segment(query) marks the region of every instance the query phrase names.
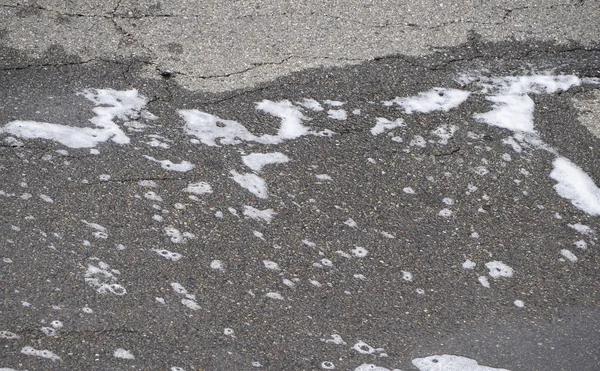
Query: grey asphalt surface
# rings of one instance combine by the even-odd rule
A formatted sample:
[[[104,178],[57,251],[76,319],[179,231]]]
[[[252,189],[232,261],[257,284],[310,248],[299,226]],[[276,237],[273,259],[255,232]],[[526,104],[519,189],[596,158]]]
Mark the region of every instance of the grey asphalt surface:
[[[599,217],[587,215],[556,194],[549,174],[554,156],[540,149],[518,154],[502,141],[512,133],[473,121],[473,113],[489,111],[490,103],[477,93],[451,112],[406,115],[379,102],[440,87],[461,88],[454,79],[463,72],[487,70],[490,76],[511,76],[546,70],[583,77],[600,77],[600,51],[596,2],[448,5],[448,13],[432,12],[432,4],[418,1],[413,8],[379,6],[306,4],[289,9],[278,3],[239,2],[238,7],[122,3],[79,3],[67,6],[1,3],[0,50],[0,126],[16,119],[88,127],[94,104],[75,93],[88,88],[125,90],[135,88],[150,100],[145,107],[157,120],[136,119],[147,126],[144,131],[126,131],[132,144],[100,143],[98,156],[48,140],[9,141],[0,133],[0,258],[0,330],[18,334],[18,339],[0,338],[0,366],[20,370],[226,370],[320,370],[329,361],[339,370],[353,370],[363,363],[412,371],[411,359],[438,354],[454,354],[474,359],[482,365],[513,370],[600,370],[600,257],[598,253]],[[343,101],[349,119],[336,122],[324,112],[304,111],[311,126],[336,132],[332,137],[308,136],[274,146],[248,143],[220,148],[191,143],[176,109],[197,109],[243,123],[253,134],[274,133],[281,120],[257,111],[254,104],[265,99],[299,101],[306,98]],[[593,132],[598,86],[584,85],[559,94],[534,95],[536,128],[544,141],[584,170],[600,185],[600,140]],[[241,154],[276,151],[286,154],[291,162],[265,166],[260,175],[268,182],[270,198],[258,199],[230,179],[229,170],[245,171]],[[107,263],[128,292],[122,296],[100,293],[84,281],[87,266]],[[429,132],[442,124],[454,124],[460,128],[447,145],[428,143],[424,148],[408,145],[415,134],[433,140]],[[377,117],[404,118],[408,126],[394,130],[403,143],[369,133]],[[482,287],[477,277],[488,275],[484,263],[496,260],[509,264],[516,271],[512,278],[490,280],[491,288]],[[196,168],[186,173],[168,171],[141,156],[195,163]],[[278,212],[270,224],[242,216],[244,204]],[[215,192],[191,201],[181,189],[199,180],[210,183]],[[186,308],[170,284],[178,282],[197,298],[198,310]],[[197,237],[177,245],[163,232],[168,225]],[[26,346],[54,351],[60,362],[21,353]],[[362,245],[369,251],[365,258],[346,259],[335,251],[347,251]],[[81,219],[107,228],[108,238],[96,238]],[[451,218],[438,217],[445,196],[455,201]],[[364,355],[351,348],[360,341],[385,350]],[[166,260],[150,249],[165,249],[183,254],[181,261]],[[586,224],[598,232],[584,237],[566,224]],[[579,258],[575,263],[560,261],[560,249],[572,249]],[[49,337],[40,330],[56,319],[64,324]],[[151,147],[149,135],[160,135],[170,148]],[[129,350],[136,359],[114,358],[117,348]],[[280,271],[266,269],[263,260],[278,262]],[[333,268],[313,266],[323,258],[331,259]],[[467,258],[478,264],[473,271],[461,268]],[[152,190],[164,201],[150,201],[143,195]],[[484,164],[490,172],[482,176],[471,170]],[[334,334],[342,336],[344,344],[325,342]],[[224,262],[224,271],[210,268],[214,259]],[[574,249],[573,242],[585,239],[588,249]],[[298,279],[293,289],[283,285],[282,279]],[[138,184],[144,179],[156,182],[154,189]],[[284,301],[264,296],[276,290]],[[330,175],[330,181],[316,179],[317,173]],[[415,188],[415,195],[403,193],[404,186]],[[403,271],[412,272],[412,282],[403,279]],[[306,38],[306,23],[316,36]],[[40,199],[40,194],[51,196],[53,204]],[[524,308],[515,307],[513,300],[524,300]],[[358,224],[353,228],[343,223],[351,218]],[[560,26],[547,20],[562,16]],[[276,37],[260,33],[278,29]],[[469,183],[479,188],[468,194]]]

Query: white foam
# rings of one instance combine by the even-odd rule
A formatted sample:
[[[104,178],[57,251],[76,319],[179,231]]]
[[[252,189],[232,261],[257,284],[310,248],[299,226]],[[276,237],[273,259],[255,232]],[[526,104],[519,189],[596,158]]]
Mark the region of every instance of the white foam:
[[[411,273],[407,271],[401,271],[402,273],[402,278],[406,281],[411,282],[413,281],[413,277],[412,273]]]
[[[171,283],[171,288],[172,286],[173,290],[179,294],[185,295],[188,294],[188,291],[180,284],[176,282],[172,282],[174,283]]]
[[[262,199],[268,199],[268,188],[266,183],[264,179],[255,174],[251,173],[247,173],[241,174],[234,170],[231,170],[230,173],[232,175],[231,178],[242,187],[246,189],[253,194],[258,197]]]
[[[181,300],[181,302],[182,304],[192,310],[198,310],[202,308],[197,304],[198,303],[194,300],[186,298],[185,298]]]
[[[411,363],[421,371],[508,371],[510,370],[488,367],[479,365],[477,361],[465,357],[453,355],[435,355],[423,358],[414,358]]]
[[[114,351],[113,356],[116,358],[126,359],[131,360],[135,359],[135,357],[130,351],[120,348],[118,348]]]
[[[244,164],[255,172],[260,173],[264,166],[272,164],[285,163],[289,161],[289,158],[285,155],[279,152],[275,152],[271,153],[254,153],[241,157]]]
[[[315,248],[317,245],[317,244],[311,241],[304,239],[306,240],[302,240],[302,243],[309,247]]]
[[[443,208],[445,209],[440,210],[438,214],[438,216],[445,217],[450,217],[452,215],[452,211],[449,209],[447,208]]]
[[[324,100],[323,102],[328,105],[334,107],[340,107],[344,105],[346,103],[344,102],[333,100]]]
[[[324,110],[320,103],[317,101],[313,99],[309,99],[305,98],[302,102],[297,102],[297,103],[306,108],[316,112],[322,111]]]
[[[561,255],[568,260],[572,262],[577,262],[578,260],[577,256],[570,251],[566,249],[562,249],[560,252]]]
[[[419,135],[415,135],[408,145],[413,146],[415,146],[423,148],[426,147],[427,142],[426,142],[425,138]]]
[[[378,366],[374,364],[363,364],[359,366],[353,371],[402,371],[398,369],[390,369],[383,367]]]
[[[223,332],[223,334],[227,336],[231,336],[235,333],[233,329],[229,328],[225,328]]]
[[[20,336],[16,334],[9,331],[0,331],[0,338],[3,339],[19,339],[20,337]]]
[[[245,205],[244,208],[243,214],[255,220],[260,221],[265,221],[268,225],[277,214],[273,209],[269,209],[261,210],[255,208],[251,206]]]
[[[368,250],[363,247],[357,246],[355,248],[351,250],[352,255],[359,258],[363,258],[368,254]]]
[[[35,348],[28,346],[26,346],[21,349],[21,353],[27,355],[39,357],[49,359],[53,361],[60,361],[62,357],[60,357],[54,353],[48,350],[41,350],[33,349]]]
[[[533,75],[529,76],[515,76],[488,78],[482,78],[482,84],[486,93],[491,92],[495,94],[485,98],[494,103],[491,111],[481,114],[475,114],[473,118],[487,124],[504,128],[518,132],[535,133],[533,120],[534,102],[527,94],[550,94],[559,91],[565,91],[574,86],[580,85],[581,81],[578,77],[570,75],[551,76],[547,75]]]
[[[185,192],[192,193],[198,195],[209,194],[213,193],[213,189],[212,189],[211,185],[205,182],[199,182],[195,183],[190,183],[184,190]]]
[[[185,232],[181,233],[178,229],[168,226],[170,227],[165,227],[164,230],[165,234],[169,237],[173,243],[180,244],[185,243],[190,239],[195,239],[195,235],[189,232]]]
[[[107,232],[107,229],[101,225],[94,223],[87,222],[87,221],[82,219],[81,222],[82,222],[88,226],[100,232]]]
[[[528,95],[498,95],[485,98],[493,103],[491,111],[474,115],[475,120],[491,125],[511,130],[512,131],[518,131],[530,133],[535,133],[533,120],[534,104],[533,100]]]
[[[267,297],[273,299],[280,300],[284,300],[284,298],[280,293],[276,292],[269,292],[264,295]]]
[[[161,164],[161,167],[166,170],[173,171],[183,172],[187,172],[195,168],[195,165],[185,160],[178,164],[173,162],[169,160],[158,160],[150,156],[144,155],[142,156],[147,159]]]
[[[279,265],[275,262],[267,260],[263,260],[263,265],[264,263],[265,268],[272,270],[280,270],[280,269]]]
[[[299,109],[290,102],[286,100],[275,102],[268,100],[264,100],[256,104],[257,109],[265,112],[282,119],[281,124],[277,136],[268,135],[264,135],[260,138],[262,143],[273,144],[277,144],[284,140],[296,139],[297,138],[309,134],[308,128],[302,125],[302,122],[305,118]]]
[[[173,261],[177,261],[179,260],[184,256],[178,253],[174,252],[173,252],[163,249],[152,249],[150,250],[155,252],[159,255],[167,259]]]
[[[375,348],[373,347],[361,340],[360,340],[351,348],[353,349],[359,353],[364,354],[371,354],[382,353],[386,351],[382,348]]]
[[[332,180],[331,176],[330,176],[326,174],[316,174],[316,178],[322,181],[330,181]]]
[[[485,264],[485,267],[488,268],[490,277],[497,278],[503,277],[507,278],[512,277],[514,272],[512,268],[500,261],[493,261]]]
[[[572,87],[581,85],[581,81],[577,76],[571,75],[560,75],[554,76],[537,74],[539,75],[519,76],[510,76],[487,78],[483,78],[483,85],[486,92],[512,94],[552,94],[561,91],[566,91]]]
[[[149,200],[159,202],[163,202],[163,200],[161,196],[152,191],[149,191],[144,194],[144,198],[148,199]]]
[[[334,266],[332,261],[324,258],[320,260],[320,263],[322,266],[330,268]]]
[[[339,250],[337,251],[336,252],[336,253],[345,258],[349,259],[353,258],[351,257],[353,256],[343,251]]]
[[[157,187],[157,183],[155,181],[149,180],[140,180],[137,184],[143,187]]]
[[[347,118],[347,112],[343,109],[331,109],[327,111],[328,115],[329,118],[337,120],[346,120]]]
[[[415,192],[413,188],[411,187],[405,187],[404,189],[403,187],[403,192],[407,194],[415,194]]]
[[[95,288],[98,293],[105,294],[109,292],[119,296],[125,295],[127,291],[122,285],[118,284],[116,275],[121,274],[116,270],[111,270],[108,264],[107,264],[99,260],[98,267],[89,263],[85,273],[85,282],[89,285]]]
[[[472,168],[471,170],[478,175],[483,176],[489,173],[489,171],[486,167],[482,166],[477,166],[479,167]]]
[[[384,105],[390,105],[395,104],[401,106],[407,114],[411,114],[415,112],[429,113],[435,111],[447,111],[460,105],[469,97],[470,92],[455,89],[441,88],[434,88],[426,92],[421,92],[416,96],[404,98],[396,97],[393,101],[384,102]]]
[[[196,110],[177,110],[178,114],[185,120],[184,131],[186,134],[194,136],[199,139],[202,143],[209,146],[230,145],[235,145],[245,141],[258,141],[258,138],[252,134],[242,125],[235,121],[222,119],[214,115]]]
[[[575,242],[574,241],[574,245],[578,248],[584,250],[588,249],[587,248],[587,244],[584,240],[580,240]]]
[[[211,269],[222,271],[224,271],[224,264],[219,260],[213,260],[210,265]]]
[[[295,287],[296,284],[291,280],[287,279],[283,279],[282,282],[287,286],[291,288]]]
[[[488,278],[484,276],[480,276],[479,275],[478,280],[483,287],[490,288],[490,284]]]
[[[329,343],[339,345],[345,345],[346,343],[340,335],[336,334],[332,334],[331,337],[331,339],[321,339],[323,340],[327,343]]]
[[[523,308],[525,305],[523,301],[521,300],[515,300],[513,303],[516,307]]]
[[[553,169],[549,176],[558,183],[553,187],[561,197],[571,200],[571,204],[590,215],[600,215],[600,188],[598,188],[590,176],[577,166],[564,157],[558,157],[553,162]]]
[[[189,293],[181,284],[174,282],[171,285],[171,286],[175,292],[181,295],[184,295],[185,297],[181,299],[181,303],[188,308],[194,310],[198,310],[202,308],[197,304],[195,298],[196,300],[195,295]]]
[[[108,89],[91,89],[78,93],[97,105],[92,111],[97,115],[89,120],[95,127],[79,127],[32,121],[14,121],[10,122],[0,129],[0,133],[7,133],[25,139],[41,139],[52,140],[71,148],[91,148],[102,142],[110,140],[119,144],[128,144],[130,139],[113,120],[117,119],[126,120],[139,118],[140,114],[147,101],[145,97],[138,94],[137,90],[119,91]]]
[[[385,118],[381,117],[376,117],[376,124],[370,131],[372,135],[376,136],[385,132],[386,131],[392,130],[399,127],[404,127],[406,126],[403,119],[399,118],[394,121],[391,121]]]
[[[356,220],[355,222],[352,218],[350,218],[344,222],[344,224],[352,228],[356,228],[357,226]]]
[[[322,287],[322,285],[319,281],[315,280],[309,280],[309,281],[313,286],[318,287]]]
[[[380,233],[385,237],[389,239],[394,239],[395,237],[394,235],[385,231],[381,231]]]
[[[321,364],[321,368],[330,370],[331,369],[335,369],[335,365],[332,362],[328,361],[323,361]]]
[[[474,269],[476,265],[477,264],[468,259],[462,264],[463,269],[468,269],[466,270]]]
[[[442,201],[444,204],[449,205],[449,206],[454,205],[455,202],[454,199],[446,197],[447,198],[443,198]]]
[[[54,200],[50,197],[44,194],[40,194],[39,197],[44,201],[50,203],[54,203]]]
[[[586,225],[580,224],[581,223],[576,223],[574,224],[568,224],[569,227],[584,235],[591,234],[589,233],[594,233],[593,229]]]
[[[56,336],[56,330],[54,328],[48,327],[42,327],[41,330],[46,336]]]
[[[439,138],[438,143],[444,145],[446,145],[450,139],[454,136],[455,132],[458,130],[458,126],[449,124],[444,124],[434,130],[431,131],[431,133]]]

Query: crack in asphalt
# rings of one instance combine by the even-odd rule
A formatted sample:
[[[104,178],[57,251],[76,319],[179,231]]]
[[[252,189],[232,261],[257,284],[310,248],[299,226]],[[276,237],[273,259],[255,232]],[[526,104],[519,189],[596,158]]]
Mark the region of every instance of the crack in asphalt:
[[[180,71],[173,71],[162,69],[158,66],[156,53],[125,28],[125,24],[118,22],[131,19],[152,18],[183,18],[187,17],[198,18],[202,15],[150,14],[128,14],[118,13],[123,0],[118,0],[110,13],[102,14],[92,14],[72,12],[63,12],[36,4],[28,5],[0,5],[2,7],[17,9],[35,9],[56,14],[62,16],[103,18],[111,21],[117,32],[121,37],[121,44],[137,45],[147,53],[147,60],[137,59],[137,61],[150,65],[154,65],[159,74],[166,78],[178,75],[192,77],[205,80],[226,78],[238,75],[242,75],[260,67],[280,65],[293,58],[308,60],[329,60],[353,62],[361,62],[369,59],[317,56],[308,56],[290,55],[278,62],[255,62],[245,69],[221,74],[195,75]],[[502,25],[517,11],[526,10],[538,11],[542,9],[552,9],[558,7],[580,7],[584,1],[580,1],[576,3],[556,4],[538,7],[534,6],[524,6],[509,8],[500,8],[504,12],[499,21],[484,22],[466,19],[456,19],[436,25],[426,25],[408,22],[399,24],[387,20],[382,24],[364,22],[360,19],[328,14],[323,14],[322,17],[340,21],[346,21],[376,28],[397,27],[411,28],[430,30],[437,30],[458,24]],[[118,62],[95,58],[83,61],[58,63],[32,64],[25,66],[6,68],[0,68],[1,71],[17,70],[35,67],[59,67],[65,65],[76,65],[89,63],[95,61]],[[427,68],[433,71],[446,67],[450,64],[455,62],[473,60],[483,56],[479,55],[468,59],[462,58],[451,59],[435,66],[427,66],[416,64]],[[264,15],[247,15],[232,17],[238,19],[255,17]],[[135,61],[129,63],[123,74],[129,73]],[[280,12],[280,16],[291,16],[294,12]],[[374,57],[370,60],[379,60],[387,57]],[[314,10],[309,14],[315,14]],[[570,49],[574,51],[580,49]]]
[[[49,63],[35,64],[29,64],[24,66],[10,67],[4,67],[0,68],[0,71],[14,71],[23,70],[31,68],[59,67],[79,65],[83,65],[94,62],[104,62],[108,63],[121,64],[117,61],[114,61],[97,58],[93,58],[84,61],[72,62]]]

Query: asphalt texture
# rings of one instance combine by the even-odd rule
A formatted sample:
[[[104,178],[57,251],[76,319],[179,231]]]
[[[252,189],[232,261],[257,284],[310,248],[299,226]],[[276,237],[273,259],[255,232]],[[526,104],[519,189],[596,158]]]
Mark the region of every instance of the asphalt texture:
[[[67,2],[52,0],[20,1],[0,0],[0,39],[2,43],[35,60],[32,64],[43,63],[45,54],[61,55],[46,64],[83,64],[102,61],[143,61],[142,74],[149,78],[160,79],[161,74],[167,72],[182,86],[191,90],[221,92],[243,88],[309,68],[347,65],[395,54],[422,56],[467,42],[473,31],[485,40],[495,42],[532,40],[553,42],[564,46],[572,42],[594,47],[600,40],[600,5],[597,1],[577,0],[471,0],[458,2],[421,0],[408,3],[392,1],[377,2],[360,0],[331,1],[309,0],[299,2],[240,0],[233,2],[188,0],[175,2],[152,0],[135,1],[127,0],[71,0]]]
[[[158,119],[115,120],[132,140],[127,146],[107,141],[96,146],[99,155],[46,140],[9,139],[0,133],[0,293],[0,331],[7,331],[0,340],[0,366],[17,370],[267,370],[319,370],[334,365],[336,370],[352,370],[364,363],[392,369],[416,370],[410,360],[437,354],[453,354],[475,359],[480,365],[515,370],[600,370],[600,257],[598,253],[599,216],[589,216],[558,195],[550,176],[553,154],[532,147],[519,154],[503,141],[513,133],[474,121],[472,114],[489,111],[491,104],[478,93],[450,112],[404,114],[396,107],[385,107],[381,102],[441,87],[463,89],[455,80],[462,73],[477,71],[493,76],[515,76],[543,72],[600,78],[600,46],[595,42],[501,41],[468,31],[463,39],[436,52],[366,57],[349,66],[308,68],[291,74],[278,68],[236,90],[183,83],[184,74],[133,55],[82,59],[62,44],[33,57],[9,41],[0,45],[0,125],[19,119],[82,127],[94,116],[94,104],[76,93],[88,89],[137,90],[149,100],[144,108]],[[600,138],[595,134],[598,85],[582,85],[557,94],[532,95],[536,129],[543,141],[576,164],[600,185]],[[304,111],[310,127],[334,131],[332,136],[307,136],[275,145],[252,143],[215,147],[192,143],[177,109],[196,109],[239,122],[255,134],[274,134],[282,120],[255,110],[256,101],[296,101],[312,97],[326,108],[321,112]],[[290,162],[265,166],[259,174],[268,182],[269,198],[259,199],[231,179],[230,171],[246,172],[241,155],[278,151],[289,157]],[[109,266],[103,280],[124,286],[126,294],[101,293],[85,279],[90,266],[102,267],[101,261]],[[370,131],[377,117],[404,118],[406,126],[375,137]],[[195,168],[185,173],[165,170],[142,156],[194,163]],[[500,260],[514,269],[513,277],[493,279],[484,264]],[[447,123],[459,128],[448,144],[440,144],[430,131]],[[243,215],[245,205],[278,213],[269,224]],[[328,117],[326,100],[342,101],[349,117],[342,122]],[[215,192],[190,199],[182,189],[200,181],[209,183]],[[163,228],[171,226],[196,236],[175,244]],[[53,352],[60,360],[23,354],[25,346]],[[172,283],[183,285],[198,307],[187,307]],[[3,11],[47,12],[39,4],[28,8],[5,6]],[[183,255],[177,262],[165,258],[151,249],[165,249]],[[596,233],[582,235],[567,224],[588,224]],[[358,245],[369,251],[364,257],[345,257],[337,252],[351,253]],[[578,262],[561,260],[562,249],[574,250]],[[106,236],[100,236],[81,220],[106,227]],[[375,349],[369,355],[352,348],[362,341]],[[423,147],[408,144],[417,134],[430,141]],[[118,348],[130,352],[132,359],[115,357]],[[170,148],[150,146],[154,135]],[[461,267],[467,259],[477,264],[473,270]],[[450,217],[438,216],[444,207],[453,210]],[[279,269],[268,269],[263,261],[277,262]],[[488,277],[490,288],[480,285],[479,276]],[[582,239],[588,244],[585,250],[572,245]],[[163,201],[148,199],[147,192],[155,192]],[[332,335],[339,335],[344,343],[334,344]],[[265,295],[274,292],[281,294],[282,300]],[[50,337],[41,328],[55,329]],[[485,166],[487,174],[473,170]]]

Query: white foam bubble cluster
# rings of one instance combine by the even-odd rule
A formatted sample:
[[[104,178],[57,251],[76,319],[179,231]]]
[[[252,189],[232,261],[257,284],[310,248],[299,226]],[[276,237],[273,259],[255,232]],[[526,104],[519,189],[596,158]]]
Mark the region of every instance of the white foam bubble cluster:
[[[83,96],[97,105],[93,110],[96,116],[89,120],[94,126],[88,127],[69,126],[35,121],[13,121],[0,128],[0,133],[7,133],[25,139],[42,139],[55,141],[70,148],[92,148],[103,142],[110,140],[119,144],[130,144],[130,139],[120,127],[115,123],[115,119],[126,120],[136,120],[143,116],[150,118],[154,116],[142,110],[147,102],[146,98],[138,93],[135,89],[124,91],[120,91],[109,89],[89,89],[77,94]]]
[[[425,92],[420,92],[417,96],[401,98],[396,96],[395,100],[383,102],[383,104],[387,106],[396,105],[401,106],[408,115],[416,112],[427,113],[435,111],[448,111],[459,106],[461,104],[469,97],[470,92],[455,89],[441,88],[437,87]]]
[[[477,361],[465,357],[453,355],[435,355],[427,357],[412,359],[412,364],[420,370],[418,371],[508,371],[510,370],[488,367],[479,365]]]
[[[120,296],[125,295],[127,291],[122,285],[118,284],[116,275],[121,274],[116,270],[111,270],[109,265],[101,261],[100,261],[97,266],[89,263],[85,273],[85,282],[96,289],[96,291],[102,294],[111,293]]]
[[[51,351],[47,350],[38,350],[30,346],[26,346],[21,349],[21,353],[26,355],[35,356],[37,357],[49,359],[53,361],[60,361],[61,357]]]

